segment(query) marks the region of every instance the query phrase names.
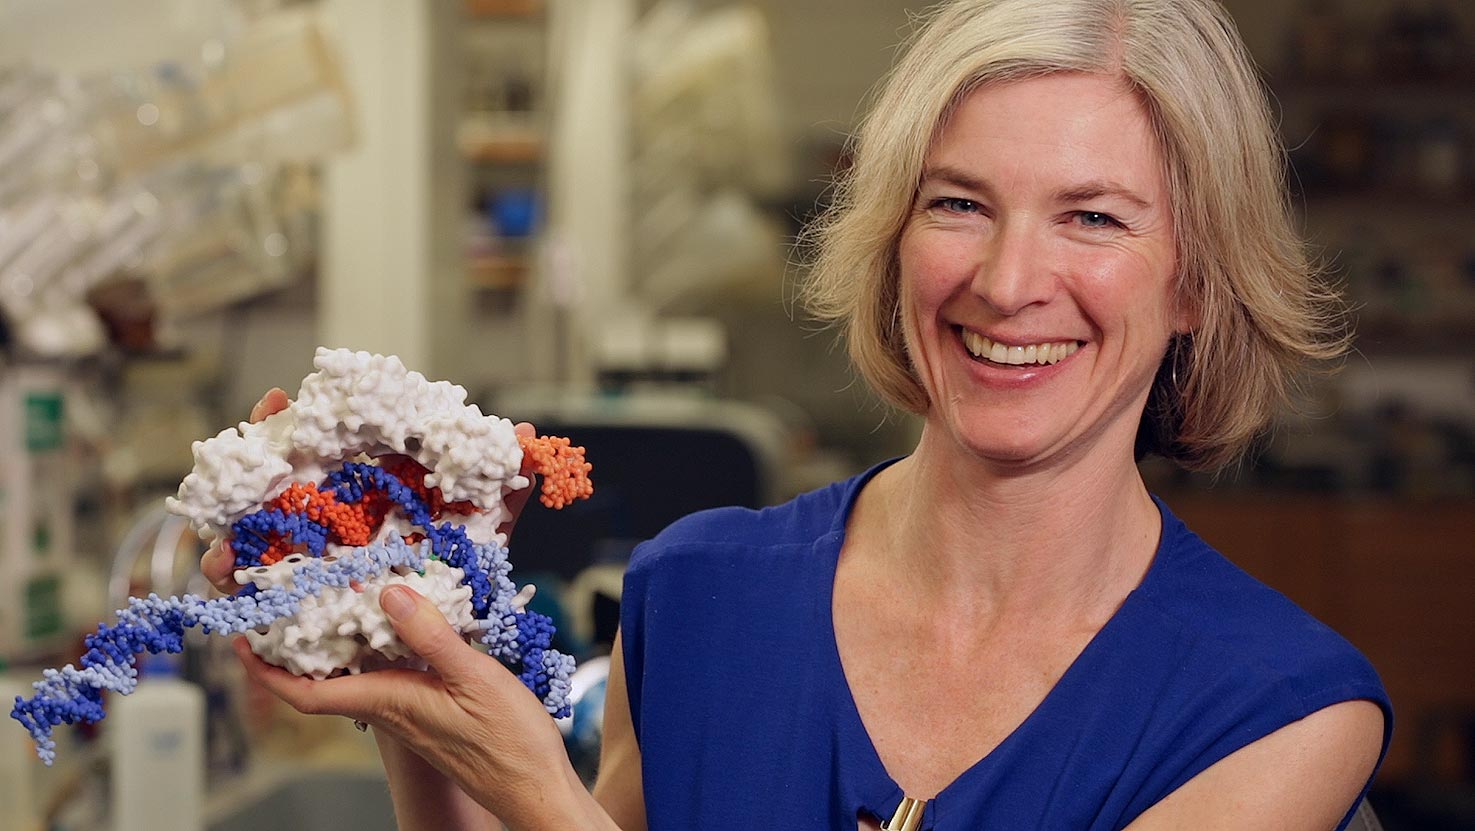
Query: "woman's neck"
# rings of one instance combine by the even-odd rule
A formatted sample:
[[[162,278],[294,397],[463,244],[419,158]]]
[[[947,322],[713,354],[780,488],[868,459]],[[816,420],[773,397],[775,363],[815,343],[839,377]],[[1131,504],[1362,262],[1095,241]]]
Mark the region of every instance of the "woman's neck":
[[[1085,460],[1032,471],[1002,471],[925,433],[915,454],[879,474],[861,495],[855,530],[877,545],[866,545],[873,565],[886,571],[896,590],[946,616],[964,615],[973,620],[1011,621],[1023,617],[1075,610],[1089,618],[1108,616],[1147,572],[1160,535],[1161,521],[1134,464],[1093,464]]]

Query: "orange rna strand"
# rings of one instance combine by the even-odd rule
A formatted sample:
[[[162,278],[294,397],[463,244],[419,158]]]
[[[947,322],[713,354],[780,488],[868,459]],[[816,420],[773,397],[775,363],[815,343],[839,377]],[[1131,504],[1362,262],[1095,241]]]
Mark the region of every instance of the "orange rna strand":
[[[549,508],[563,508],[576,500],[588,498],[594,491],[589,474],[593,466],[585,460],[585,447],[572,445],[568,437],[542,436],[534,438],[519,436],[518,441],[524,453],[524,469],[543,475],[540,501]]]

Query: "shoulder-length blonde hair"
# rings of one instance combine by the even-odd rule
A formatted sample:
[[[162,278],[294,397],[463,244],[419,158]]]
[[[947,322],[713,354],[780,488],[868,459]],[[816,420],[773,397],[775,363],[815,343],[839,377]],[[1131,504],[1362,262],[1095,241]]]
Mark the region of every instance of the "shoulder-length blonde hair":
[[[1119,77],[1141,96],[1165,155],[1176,233],[1179,298],[1198,318],[1192,335],[1175,337],[1157,374],[1139,434],[1137,452],[1157,452],[1190,469],[1213,469],[1234,461],[1264,429],[1302,371],[1345,352],[1348,340],[1338,295],[1323,282],[1292,222],[1285,181],[1285,159],[1263,88],[1229,16],[1214,0],[955,0],[933,10],[881,87],[853,143],[853,166],[836,184],[833,203],[802,236],[811,269],[799,297],[817,318],[839,324],[855,366],[880,395],[895,406],[921,414],[930,404],[908,358],[899,316],[898,243],[921,177],[924,161],[939,131],[963,97],[982,85],[1059,72],[1101,73]]]

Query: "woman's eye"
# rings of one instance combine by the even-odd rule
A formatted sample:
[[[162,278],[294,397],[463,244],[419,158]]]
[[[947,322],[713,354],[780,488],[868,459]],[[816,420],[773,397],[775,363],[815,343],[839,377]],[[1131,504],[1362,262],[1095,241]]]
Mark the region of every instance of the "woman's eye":
[[[955,213],[976,213],[979,207],[978,203],[967,199],[946,197],[933,200],[932,207],[938,208]]]
[[[1108,214],[1090,211],[1081,211],[1076,214],[1077,221],[1084,227],[1096,229],[1102,229],[1116,227],[1120,227],[1120,223]]]

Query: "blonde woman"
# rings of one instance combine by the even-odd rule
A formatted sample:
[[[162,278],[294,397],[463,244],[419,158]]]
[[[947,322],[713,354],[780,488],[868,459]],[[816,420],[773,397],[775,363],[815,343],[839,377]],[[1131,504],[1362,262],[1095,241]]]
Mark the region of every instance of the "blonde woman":
[[[403,828],[490,827],[489,808],[515,828],[732,829],[980,829],[1344,828],[1386,749],[1392,712],[1374,670],[1349,644],[1209,548],[1145,490],[1135,459],[1152,451],[1199,470],[1228,464],[1263,430],[1296,374],[1341,352],[1333,300],[1318,283],[1288,218],[1279,148],[1263,94],[1229,18],[1212,0],[957,0],[934,11],[880,91],[833,209],[814,230],[810,307],[842,328],[857,368],[882,396],[925,422],[913,454],[773,509],[706,512],[683,520],[638,550],[629,569],[607,711],[603,773],[592,799],[581,792],[549,724],[516,680],[460,643],[429,607],[412,597],[398,615],[400,633],[440,671],[422,684],[396,686],[370,676],[311,683],[247,660],[253,674],[304,711],[346,713],[378,727]]]

